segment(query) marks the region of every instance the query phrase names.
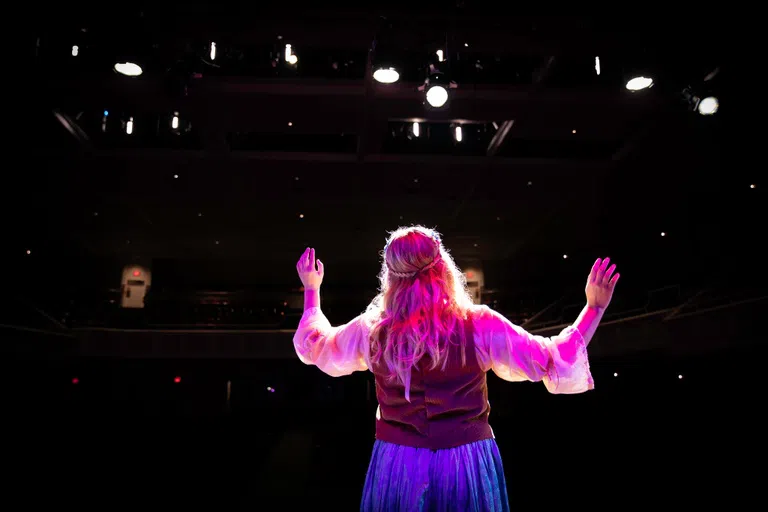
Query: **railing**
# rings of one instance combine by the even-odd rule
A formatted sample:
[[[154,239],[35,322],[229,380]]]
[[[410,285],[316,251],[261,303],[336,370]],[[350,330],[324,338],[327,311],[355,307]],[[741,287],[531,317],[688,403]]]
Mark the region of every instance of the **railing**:
[[[257,294],[246,292],[202,292],[151,297],[143,309],[124,309],[119,306],[119,294],[107,294],[94,301],[72,300],[67,311],[50,312],[32,303],[7,304],[0,325],[64,332],[71,328],[133,328],[165,330],[201,329],[214,330],[274,330],[295,329],[303,311],[301,293],[294,290],[283,293]],[[680,285],[671,285],[639,293],[625,293],[615,298],[602,323],[607,324],[657,316],[667,320],[735,306],[764,299],[755,289],[720,286],[687,289]],[[513,322],[533,332],[545,331],[568,325],[575,320],[584,304],[580,291],[547,300],[535,300],[487,289],[483,295],[483,302],[503,314]],[[324,295],[324,309],[334,324],[344,323],[365,309],[366,304],[361,301],[345,300],[345,293]]]

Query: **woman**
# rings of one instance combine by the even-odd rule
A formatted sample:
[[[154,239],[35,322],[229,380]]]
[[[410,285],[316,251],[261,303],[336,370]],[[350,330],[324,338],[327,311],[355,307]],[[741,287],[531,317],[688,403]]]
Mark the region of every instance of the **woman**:
[[[594,262],[586,286],[587,304],[573,325],[551,338],[532,335],[489,308],[472,303],[464,278],[435,231],[419,226],[393,231],[384,249],[379,293],[365,312],[344,326],[332,327],[320,309],[319,289],[324,275],[323,263],[315,258],[315,250],[308,247],[296,266],[305,290],[305,310],[293,342],[301,362],[315,365],[331,376],[348,375],[355,371],[373,371],[379,405],[376,416],[376,439],[361,501],[361,511],[414,511],[418,510],[509,511],[509,505],[501,458],[488,419],[490,407],[487,397],[486,371],[491,370],[506,381],[542,381],[550,393],[580,393],[594,388],[586,349],[610,300],[619,275],[608,258]]]

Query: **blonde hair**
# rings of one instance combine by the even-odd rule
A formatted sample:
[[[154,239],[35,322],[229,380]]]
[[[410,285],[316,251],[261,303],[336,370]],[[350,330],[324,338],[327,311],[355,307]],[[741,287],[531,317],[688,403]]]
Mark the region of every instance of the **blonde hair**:
[[[410,401],[410,389],[411,371],[426,353],[431,357],[430,369],[447,366],[450,335],[465,320],[472,305],[472,298],[467,290],[466,279],[442,244],[437,231],[420,226],[400,228],[390,233],[382,257],[379,292],[367,308],[366,314],[371,319],[370,350],[366,356],[369,367],[383,360],[388,370],[387,378],[399,380],[405,387],[405,399]],[[462,364],[466,364],[466,354],[462,343]]]

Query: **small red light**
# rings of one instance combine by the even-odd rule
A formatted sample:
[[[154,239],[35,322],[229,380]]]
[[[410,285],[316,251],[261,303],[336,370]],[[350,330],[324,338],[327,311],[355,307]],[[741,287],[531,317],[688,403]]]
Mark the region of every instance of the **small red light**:
[[[140,276],[141,274],[142,273],[138,270],[136,270],[133,272],[133,276],[136,277]]]
[[[181,382],[181,378],[180,376],[176,376],[174,379],[175,384],[176,383],[180,383]]]
[[[471,279],[472,277],[473,279],[474,273],[470,271],[471,272],[467,272],[466,276]]]
[[[72,384],[77,384],[79,383],[79,379],[76,377],[74,378],[72,378]]]

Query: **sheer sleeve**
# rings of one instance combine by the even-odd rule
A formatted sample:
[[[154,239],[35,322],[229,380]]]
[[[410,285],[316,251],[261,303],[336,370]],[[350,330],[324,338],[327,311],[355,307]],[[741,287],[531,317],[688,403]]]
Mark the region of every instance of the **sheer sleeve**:
[[[533,335],[486,306],[478,306],[472,311],[475,330],[476,351],[481,367],[486,371],[491,370],[501,378],[508,381],[542,381],[551,394],[572,394],[584,392],[595,388],[589,365],[585,341],[579,331],[571,325],[555,336],[549,337]]]
[[[348,375],[355,371],[363,371],[368,369],[364,357],[364,348],[367,344],[368,329],[361,315],[348,323],[338,327],[332,327],[327,318],[319,308],[309,308],[304,313],[293,339],[294,346],[299,359],[307,365],[315,365],[323,372],[334,377]]]

